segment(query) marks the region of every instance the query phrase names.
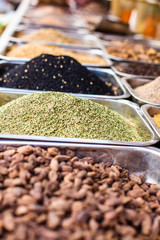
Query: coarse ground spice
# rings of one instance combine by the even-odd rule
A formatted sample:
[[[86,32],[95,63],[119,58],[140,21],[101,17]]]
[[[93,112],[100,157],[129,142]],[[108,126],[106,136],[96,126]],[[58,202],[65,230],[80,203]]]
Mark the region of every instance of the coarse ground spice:
[[[93,73],[83,66],[78,62],[74,59],[68,56],[54,56],[45,54],[33,59],[25,64],[16,66],[12,69],[4,74],[0,79],[0,86],[11,88],[17,88],[35,90],[44,90],[46,91],[51,90],[56,91],[77,93],[90,94],[114,95],[118,95],[122,92],[116,85],[114,86],[110,80],[106,81],[106,83],[100,79]]]
[[[152,118],[159,128],[160,128],[160,114],[155,114]]]
[[[154,80],[150,81],[150,82],[143,85],[135,88],[134,91],[136,95],[140,98],[149,102],[155,103],[159,104],[160,102],[160,77],[159,77]]]
[[[108,53],[114,56],[126,59],[138,60],[146,62],[160,63],[160,51],[159,53],[156,49],[144,46],[142,44],[138,44],[126,42],[121,42],[121,44],[120,45],[110,46],[106,46]]]
[[[76,52],[64,49],[60,47],[55,46],[51,46],[40,44],[28,43],[21,46],[15,46],[10,49],[6,54],[6,56],[22,58],[27,58],[31,59],[38,56],[42,54],[61,55],[67,55],[74,58],[81,63],[103,65],[103,66],[107,65],[103,58],[99,57],[100,56],[86,54],[82,52]]]
[[[150,64],[144,63],[128,62],[118,62],[114,63],[114,67],[119,71],[123,73],[131,74],[134,75],[147,76],[152,77],[156,77],[160,75],[160,65]]]
[[[0,190],[0,238],[4,240],[110,240],[160,240],[160,189],[157,185],[146,183],[144,174],[138,175],[135,173],[130,173],[128,170],[117,165],[112,165],[112,158],[110,154],[104,153],[100,155],[86,153],[82,156],[76,151],[64,148],[63,150],[53,147],[46,149],[38,147],[26,146],[21,146],[17,148],[8,146],[4,150],[0,152],[0,171],[1,175]]]
[[[27,95],[8,103],[0,108],[0,134],[11,134],[30,135],[62,137],[90,139],[99,139],[119,141],[135,141],[139,142],[148,140],[150,138],[144,129],[140,128],[139,124],[133,120],[128,119],[122,116],[117,112],[112,110],[107,107],[89,100],[88,99],[78,98],[69,94],[54,92],[41,92]]]
[[[52,28],[44,28],[37,30],[31,33],[25,34],[22,33],[18,35],[20,38],[28,40],[34,40],[47,41],[51,42],[66,43],[74,44],[77,43],[78,45],[78,41],[75,40],[71,38],[59,31]]]

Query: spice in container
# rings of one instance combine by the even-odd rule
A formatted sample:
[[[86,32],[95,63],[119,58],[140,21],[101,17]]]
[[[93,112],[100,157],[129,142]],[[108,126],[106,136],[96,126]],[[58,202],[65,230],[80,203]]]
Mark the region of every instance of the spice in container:
[[[112,46],[106,46],[106,48],[109,54],[115,56],[115,57],[119,57],[125,59],[135,60],[144,61],[145,63],[149,62],[150,63],[160,63],[160,52],[157,50],[151,47],[144,46],[141,44],[125,42],[120,43],[122,44],[110,45]]]
[[[17,35],[21,38],[27,40],[37,40],[41,41],[56,42],[61,43],[78,44],[78,41],[75,40],[62,33],[63,32],[50,28],[44,28],[37,30],[33,32],[26,34],[21,33],[21,34]]]
[[[158,127],[160,128],[160,114],[155,114],[152,118]]]
[[[139,122],[134,119],[127,118],[121,115],[117,112],[108,108],[108,107],[84,98],[78,98],[69,94],[57,92],[40,92],[26,95],[10,102],[0,108],[0,134],[13,134],[28,135],[47,136],[62,137],[73,138],[94,139],[133,142],[140,142],[149,140],[150,136],[145,131]]]
[[[53,239],[57,240],[80,239],[86,240],[91,239],[113,239],[117,240],[122,239],[135,239],[140,240],[159,239],[160,229],[159,223],[160,221],[159,211],[160,207],[160,188],[155,184],[147,183],[144,174],[137,175],[118,165],[113,165],[111,155],[106,153],[95,156],[88,157],[89,152],[83,153],[82,157],[77,151],[64,148],[62,149],[51,147],[47,149],[33,146],[26,145],[18,147],[6,146],[0,153],[1,188],[0,194],[1,198],[1,203],[0,207],[1,211],[1,239],[5,240],[12,239],[34,240],[41,239],[49,240]]]
[[[150,81],[150,82],[135,88],[134,91],[136,95],[140,98],[149,102],[154,103],[160,104],[160,77],[159,77],[154,80]]]
[[[128,74],[135,75],[151,77],[156,77],[160,75],[160,65],[156,64],[146,63],[127,62],[116,62],[115,64],[114,62],[114,67],[117,71]]]
[[[4,74],[0,78],[0,86],[10,88],[17,88],[33,90],[55,91],[66,92],[78,93],[85,94],[95,94],[108,95],[112,96],[121,94],[121,90],[115,85],[108,78],[106,82],[103,81],[85,67],[78,62],[74,59],[68,56],[55,56],[44,54],[22,65],[18,65],[14,68]]]
[[[106,66],[107,64],[105,60],[101,57],[96,55],[83,53],[84,52],[77,52],[68,50],[60,47],[55,46],[51,46],[40,44],[28,43],[21,46],[15,46],[11,47],[11,49],[7,51],[5,55],[11,57],[23,58],[27,58],[31,59],[36,57],[42,54],[61,55],[66,55],[74,58],[81,63],[86,64],[90,64]]]

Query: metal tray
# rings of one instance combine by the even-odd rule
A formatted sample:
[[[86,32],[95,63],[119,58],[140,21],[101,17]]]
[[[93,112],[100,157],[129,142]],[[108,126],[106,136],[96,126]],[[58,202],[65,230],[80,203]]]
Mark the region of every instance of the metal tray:
[[[99,42],[98,42],[96,37],[90,34],[86,34],[70,33],[64,32],[60,30],[58,31],[62,32],[65,35],[78,42],[76,43],[61,43],[48,41],[38,40],[39,39],[35,40],[24,39],[17,37],[10,37],[9,40],[10,42],[23,44],[24,43],[39,43],[48,45],[59,46],[64,46],[73,47],[71,46],[81,49],[81,48],[83,49],[100,48]],[[33,33],[35,29],[34,30],[29,33]],[[25,30],[24,34],[27,34]]]
[[[131,77],[135,78],[134,77],[144,78],[151,79],[155,79],[155,77],[151,76],[136,75],[123,72],[122,72],[118,70],[117,69],[115,65],[114,67],[114,61],[113,64],[111,67],[114,72],[121,77],[133,78]],[[120,64],[123,64],[128,65],[128,62],[122,62],[121,60]]]
[[[149,102],[138,97],[134,92],[134,88],[138,87],[139,86],[144,85],[144,84],[149,82],[152,80],[146,79],[142,79],[138,77],[130,78],[125,78],[125,77],[121,79],[124,85],[131,95],[134,101],[139,104],[141,105],[144,104],[150,104],[156,106],[160,106],[160,104]]]
[[[79,158],[88,157],[92,157],[97,163],[104,162],[108,161],[121,166],[129,170],[130,173],[135,172],[139,175],[140,174],[145,174],[146,178],[146,182],[160,185],[160,150],[154,147],[131,147],[107,145],[106,146],[102,145],[81,144],[65,143],[44,142],[22,141],[8,141],[0,141],[0,149],[3,151],[6,145],[9,146],[18,147],[24,145],[28,145],[37,146],[45,148],[50,147],[57,147],[61,150],[62,154],[66,149],[70,149],[74,151]]]
[[[148,104],[146,104],[141,107],[142,111],[144,114],[146,118],[150,124],[151,126],[159,137],[160,139],[160,129],[157,125],[152,118],[155,114],[160,114],[160,107],[158,107]]]
[[[88,71],[89,70],[94,73],[97,77],[99,77],[102,81],[111,83],[118,88],[119,92],[119,95],[117,96],[99,95],[95,94],[78,94],[79,97],[85,97],[101,99],[119,99],[128,98],[130,95],[121,82],[121,81],[114,72],[110,69],[91,68],[88,67]],[[18,89],[14,88],[16,89],[1,87],[0,86],[0,91],[7,92],[7,93],[11,92],[11,93],[15,90],[19,92],[22,91],[22,95],[23,93],[24,92],[28,92],[30,93],[35,92],[38,90],[33,91],[35,90]],[[10,68],[14,65],[16,65],[16,63],[7,63],[4,61],[0,61],[0,77],[1,75],[1,70],[2,72],[4,68],[8,69]],[[18,64],[20,63],[18,62],[17,62]],[[0,102],[1,104],[1,99]]]
[[[103,65],[98,64],[82,63],[85,65],[91,67],[109,67],[113,64],[112,63],[108,58],[105,51],[102,50],[104,49],[80,49],[76,47],[72,46],[66,46],[62,44],[61,44],[58,46],[64,49],[64,53],[65,55],[65,50],[67,50],[75,52],[79,54],[88,54],[88,56],[97,56],[104,60],[105,64]],[[25,58],[11,57],[5,56],[5,53],[7,49],[7,45],[0,53],[0,60],[5,60],[9,62],[10,61],[20,61],[25,62],[23,61],[28,61],[31,59]],[[8,47],[13,45],[10,41],[8,44]]]
[[[126,100],[117,100],[109,99],[105,100],[94,98],[86,98],[98,103],[107,106],[111,109],[115,110],[116,111],[123,116],[124,116],[129,119],[135,120],[138,124],[140,128],[141,128],[150,135],[150,139],[149,141],[139,142],[127,142],[115,141],[91,139],[70,138],[52,137],[37,136],[23,135],[0,134],[0,139],[17,140],[28,140],[32,139],[34,141],[44,141],[61,142],[76,143],[89,144],[87,143],[94,144],[102,144],[107,145],[105,144],[123,145],[142,146],[146,146],[151,145],[156,143],[160,140],[159,139],[142,115],[142,113],[140,107],[136,104]],[[6,96],[10,98],[14,98],[14,99],[19,97],[31,93],[28,91],[22,91],[12,90],[14,91],[9,93],[0,90],[0,96],[1,102],[5,97],[6,99]],[[78,97],[79,95],[77,94],[73,94]]]

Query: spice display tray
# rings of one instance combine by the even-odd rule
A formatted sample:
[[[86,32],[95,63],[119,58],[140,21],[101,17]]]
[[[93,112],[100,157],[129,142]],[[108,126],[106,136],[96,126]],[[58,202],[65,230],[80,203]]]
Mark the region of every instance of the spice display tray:
[[[39,43],[48,45],[59,46],[64,46],[73,47],[81,49],[101,48],[100,44],[97,38],[93,35],[89,34],[71,33],[70,33],[66,31],[65,32],[59,29],[56,30],[58,30],[64,34],[68,37],[69,37],[74,40],[78,42],[76,43],[62,43],[46,41],[38,40],[32,40],[24,39],[17,37],[10,37],[9,40],[10,41],[14,43],[18,43],[22,44],[27,43]],[[30,32],[26,31],[19,31],[19,33],[22,32],[25,34],[32,33],[37,30],[33,29],[30,29]]]
[[[149,82],[152,80],[147,79],[143,78],[145,79],[142,79],[138,77],[130,78],[124,78],[126,77],[122,78],[122,81],[124,85],[131,95],[134,101],[141,105],[144,104],[150,104],[156,106],[160,106],[160,104],[149,102],[138,97],[134,92],[134,88],[136,88],[136,87],[144,85],[144,84]]]
[[[107,80],[114,86],[116,86],[121,93],[117,96],[98,95],[94,94],[78,94],[78,96],[83,97],[95,98],[100,99],[121,99],[128,98],[130,95],[121,82],[121,80],[117,76],[112,70],[108,68],[109,69],[94,68],[88,67],[88,71],[89,70],[99,77],[102,81],[107,82]],[[28,92],[28,93],[37,92],[37,90],[33,91],[35,90],[16,89],[0,87],[0,91],[2,91],[8,93],[15,91],[20,92],[22,91],[22,94]],[[0,64],[0,77],[1,75],[1,69],[7,68],[11,68],[11,66],[16,64],[16,62],[8,63],[4,61],[1,61]],[[17,64],[22,64],[19,62],[17,62]],[[1,99],[0,102],[1,104]]]
[[[142,111],[144,114],[146,118],[150,124],[151,126],[159,137],[160,139],[160,129],[157,125],[152,118],[155,114],[160,114],[160,107],[158,107],[148,104],[146,104],[141,107]]]
[[[121,77],[133,78],[131,77],[135,78],[133,77],[145,78],[150,79],[154,79],[155,77],[150,76],[136,75],[123,72],[122,72],[118,70],[117,69],[115,65],[114,67],[114,61],[113,64],[111,67],[114,72]],[[124,65],[122,66],[128,66],[128,63],[124,61],[125,62],[122,61],[119,63]]]
[[[30,19],[24,17],[22,18],[21,23],[30,28],[45,28],[45,27],[49,28],[51,27],[64,30],[67,30],[71,32],[76,32],[87,33],[89,32],[85,23],[82,19],[77,18],[77,15],[68,15],[66,16],[56,16],[56,20],[57,19],[62,22],[62,24],[44,23],[40,23],[37,21],[42,19],[41,18],[37,18],[37,19],[32,16],[32,18],[28,18]]]
[[[82,64],[91,67],[103,67],[101,68],[109,67],[113,64],[112,63],[108,58],[106,54],[106,52],[101,49],[80,49],[76,47],[72,46],[65,46],[62,44],[60,44],[59,47],[63,48],[61,49],[72,51],[78,54],[84,54],[89,56],[98,57],[104,60],[105,64],[104,65],[96,64],[84,63]],[[29,58],[25,58],[11,57],[5,56],[5,52],[7,51],[7,47],[12,46],[13,46],[13,44],[14,43],[9,42],[7,46],[0,52],[0,60],[5,60],[9,62],[10,61],[20,61],[25,62],[23,61],[27,61],[31,60]],[[14,44],[14,45],[20,45],[22,46],[24,44]],[[65,56],[65,51],[64,54]]]
[[[132,102],[125,100],[117,100],[109,99],[105,100],[93,98],[86,98],[98,103],[107,106],[111,109],[116,111],[120,114],[128,119],[133,119],[138,123],[139,127],[143,129],[145,133],[146,133],[150,136],[150,140],[142,142],[127,142],[115,141],[96,139],[87,139],[73,138],[51,137],[27,135],[0,134],[0,139],[17,140],[26,140],[26,141],[31,139],[34,141],[45,141],[73,143],[92,144],[102,144],[106,145],[107,144],[122,145],[143,146],[153,145],[159,141],[159,139],[155,132],[153,131],[148,123],[144,117],[143,116],[140,107],[136,104]],[[9,101],[17,98],[24,95],[29,94],[29,90],[28,92],[22,91],[19,92],[15,90],[15,91],[8,93],[0,90],[0,101],[3,102],[3,99],[7,99],[8,97]],[[73,95],[79,97],[78,93]]]
[[[97,163],[104,162],[108,161],[121,166],[129,170],[130,173],[135,172],[139,175],[140,174],[145,174],[146,178],[146,182],[160,185],[160,150],[154,147],[138,147],[106,145],[107,146],[101,145],[82,144],[64,143],[45,142],[23,141],[0,141],[0,149],[3,150],[6,145],[9,146],[18,147],[24,145],[28,145],[37,146],[45,148],[50,147],[57,147],[61,150],[70,149],[76,152],[76,155],[81,158],[88,157],[92,157]]]

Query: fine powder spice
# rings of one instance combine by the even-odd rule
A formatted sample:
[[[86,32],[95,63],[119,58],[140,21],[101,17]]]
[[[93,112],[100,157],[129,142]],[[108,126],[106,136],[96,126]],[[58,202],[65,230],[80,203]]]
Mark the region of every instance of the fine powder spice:
[[[12,69],[3,75],[0,79],[0,86],[11,88],[17,88],[34,90],[55,91],[67,92],[87,94],[93,94],[112,95],[112,96],[120,94],[120,89],[116,86],[112,85],[112,81],[107,81],[106,83],[100,79],[93,73],[74,59],[68,56],[58,56],[46,55],[42,55],[33,59],[25,64],[21,65],[17,65]]]
[[[39,147],[25,145],[17,148],[9,146],[0,151],[1,160],[0,161],[1,185],[0,198],[1,196],[0,213],[1,226],[0,237],[4,240],[104,240],[159,240],[160,228],[160,188],[155,184],[146,183],[146,178],[144,174],[137,175],[118,165],[113,165],[111,154],[104,153],[100,154],[89,152],[81,154],[75,150],[67,149],[63,147],[63,149],[52,147],[46,149]]]
[[[152,118],[158,127],[160,128],[160,114],[155,114]]]
[[[61,32],[57,30],[50,28],[42,29],[44,28],[37,30],[32,33],[24,34],[17,35],[20,37],[20,38],[28,40],[37,40],[53,42],[64,43],[74,44],[79,42],[67,36]]]
[[[32,43],[28,43],[21,46],[15,46],[10,49],[6,54],[6,56],[21,58],[27,58],[31,59],[36,57],[42,54],[61,55],[66,55],[74,58],[81,63],[88,64],[96,64],[104,66],[108,64],[104,61],[104,59],[99,56],[95,55],[87,54],[80,52],[76,52],[68,50],[65,49],[60,47],[54,46],[45,45],[36,43],[37,44]]]
[[[136,95],[140,98],[149,102],[155,103],[159,104],[160,102],[160,77],[159,77],[154,80],[150,81],[150,82],[143,85],[135,88],[134,91]]]
[[[122,141],[134,141],[139,142],[147,140],[150,138],[144,129],[139,126],[137,122],[132,121],[122,116],[117,112],[112,110],[107,107],[89,100],[88,99],[78,98],[69,94],[57,92],[43,92],[39,93],[35,93],[24,96],[8,103],[0,108],[0,134],[10,134],[31,135],[44,136],[65,137],[72,138],[95,139]]]

